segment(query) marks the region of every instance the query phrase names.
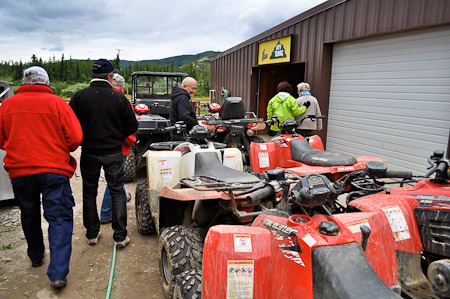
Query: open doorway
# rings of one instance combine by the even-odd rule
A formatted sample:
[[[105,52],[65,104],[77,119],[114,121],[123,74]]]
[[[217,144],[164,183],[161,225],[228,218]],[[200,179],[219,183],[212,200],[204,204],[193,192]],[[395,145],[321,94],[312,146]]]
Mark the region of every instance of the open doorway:
[[[296,94],[297,88],[296,89],[297,84],[304,81],[305,69],[305,63],[299,63],[295,64],[271,65],[257,68],[258,72],[252,72],[259,77],[259,95],[256,100],[256,109],[259,117],[266,118],[267,116],[267,106],[270,99],[277,94],[276,89],[278,82],[287,81],[292,85],[294,91],[293,95],[296,99],[298,95]]]

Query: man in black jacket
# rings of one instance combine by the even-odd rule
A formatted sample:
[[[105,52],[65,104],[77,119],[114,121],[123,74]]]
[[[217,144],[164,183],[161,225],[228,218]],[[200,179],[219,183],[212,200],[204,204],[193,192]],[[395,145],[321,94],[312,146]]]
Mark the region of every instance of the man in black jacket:
[[[80,166],[83,182],[83,220],[89,245],[96,245],[100,234],[100,225],[96,201],[99,177],[102,166],[112,199],[112,227],[114,231],[113,237],[117,244],[117,248],[124,248],[130,241],[127,232],[126,196],[123,190],[124,180],[122,145],[126,137],[137,131],[138,123],[127,98],[121,93],[113,90],[112,84],[114,73],[114,68],[110,62],[105,59],[99,59],[92,65],[93,75],[90,86],[76,92],[71,99],[70,104],[80,122],[83,132],[82,152],[80,162]]]
[[[182,81],[181,88],[176,86],[172,89],[170,105],[169,119],[173,124],[178,121],[182,121],[186,124],[186,129],[188,132],[196,125],[198,125],[194,108],[191,102],[191,97],[193,97],[196,91],[197,87],[197,81],[191,77],[187,77]],[[171,132],[172,140],[177,141],[185,141],[182,135],[175,132]]]

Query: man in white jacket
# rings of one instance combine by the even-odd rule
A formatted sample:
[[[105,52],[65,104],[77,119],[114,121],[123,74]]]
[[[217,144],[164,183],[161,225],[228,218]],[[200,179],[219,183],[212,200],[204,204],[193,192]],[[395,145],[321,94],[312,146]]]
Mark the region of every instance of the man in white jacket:
[[[303,82],[297,85],[299,97],[297,99],[299,106],[302,106],[305,102],[309,101],[311,105],[308,108],[305,113],[301,115],[296,117],[297,121],[308,115],[313,114],[317,116],[321,116],[321,111],[317,99],[311,95],[310,90],[310,84]],[[310,118],[304,120],[300,126],[295,131],[305,137],[316,135],[318,130],[319,132],[322,128],[322,119],[308,119]]]

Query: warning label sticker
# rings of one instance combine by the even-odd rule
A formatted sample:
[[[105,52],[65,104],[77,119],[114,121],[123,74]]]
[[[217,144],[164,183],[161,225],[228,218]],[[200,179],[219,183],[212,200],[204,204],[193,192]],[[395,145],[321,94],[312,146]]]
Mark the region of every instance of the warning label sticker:
[[[395,206],[390,206],[382,208],[385,214],[389,221],[394,237],[396,241],[400,241],[405,240],[410,238],[409,228],[408,227],[406,220],[403,213],[398,205],[393,205]]]
[[[169,168],[167,169],[160,169],[160,171],[159,171],[162,178],[162,181],[165,183],[171,182],[173,177],[172,170],[173,169]]]
[[[259,159],[259,167],[261,168],[265,168],[270,167],[269,156],[268,152],[258,153]]]
[[[237,252],[252,252],[251,236],[249,235],[234,235],[234,251]]]
[[[246,261],[227,261],[227,292],[226,299],[249,299],[253,298],[254,278],[254,260],[248,260]]]
[[[310,247],[314,246],[317,242],[308,232],[307,234],[305,234],[302,238],[303,241]]]
[[[371,229],[370,225],[367,219],[363,219],[350,223],[346,224],[346,225],[350,230],[352,233],[356,233],[361,232],[361,231],[360,227],[363,225],[367,226],[370,230]]]

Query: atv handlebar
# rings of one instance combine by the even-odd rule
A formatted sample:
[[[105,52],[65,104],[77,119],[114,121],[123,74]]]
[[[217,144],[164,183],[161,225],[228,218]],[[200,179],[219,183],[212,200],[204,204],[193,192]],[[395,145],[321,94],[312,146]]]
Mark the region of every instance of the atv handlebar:
[[[387,170],[385,174],[385,175],[382,176],[382,178],[396,178],[411,179],[413,176],[411,171],[390,170]]]
[[[163,128],[160,129],[160,132],[166,133],[169,132],[177,131],[177,133],[181,133],[186,127],[186,126],[183,121],[178,121],[180,122],[176,122],[174,126],[170,126]]]
[[[248,195],[246,198],[247,203],[250,204],[254,203],[260,200],[270,200],[274,198],[275,196],[275,191],[273,187],[271,185],[267,184],[266,186]]]

